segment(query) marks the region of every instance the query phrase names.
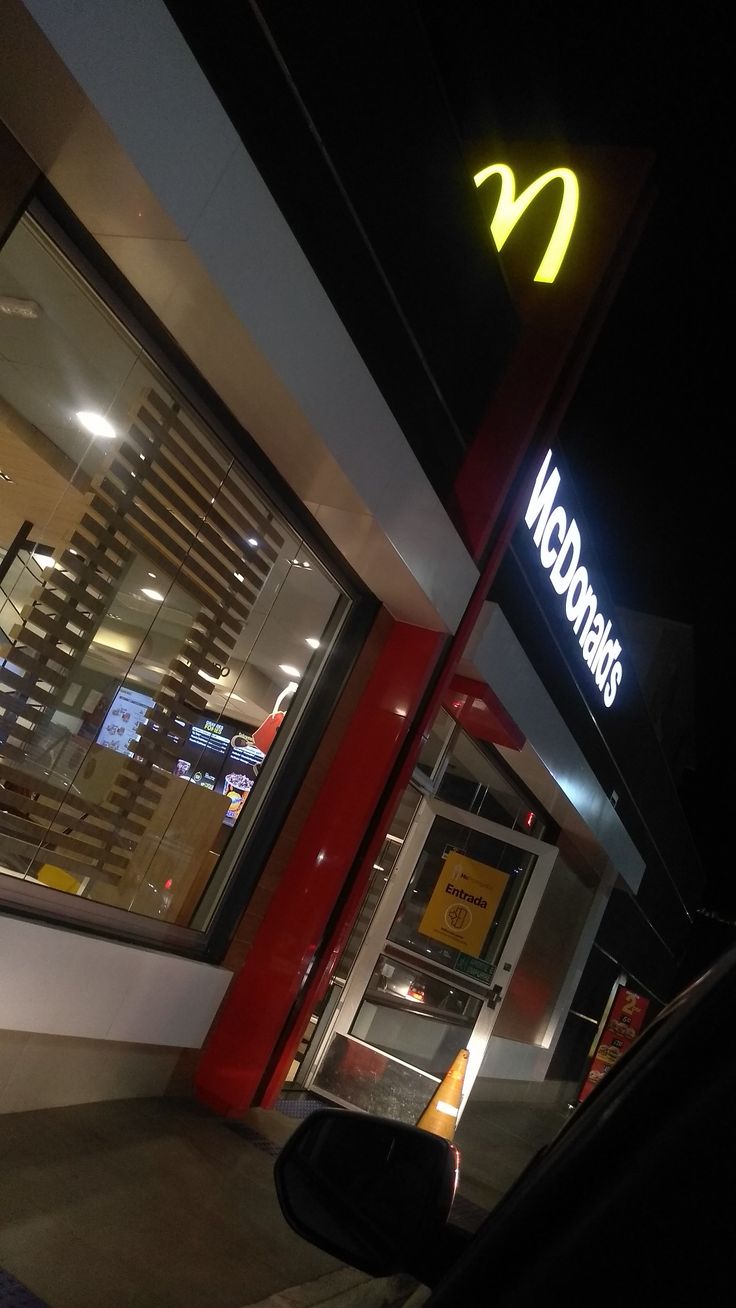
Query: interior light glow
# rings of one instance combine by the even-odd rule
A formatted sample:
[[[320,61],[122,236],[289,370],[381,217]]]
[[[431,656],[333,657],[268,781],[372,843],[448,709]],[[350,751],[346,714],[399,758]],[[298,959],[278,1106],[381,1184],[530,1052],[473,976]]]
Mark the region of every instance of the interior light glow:
[[[243,574],[238,572],[234,572],[234,578],[240,582],[244,582],[244,576]]]
[[[163,602],[164,596],[156,590],[151,588],[142,588],[141,593],[151,600],[158,602]]]
[[[93,411],[85,411],[76,411],[76,417],[81,425],[94,436],[112,438],[116,436],[116,432],[113,426],[104,416]]]
[[[252,548],[257,548],[260,542],[255,538],[248,538],[248,543]]]
[[[19,317],[29,319],[36,319],[40,316],[41,310],[37,302],[30,299],[23,299],[4,295],[0,295],[0,314],[10,317]]]
[[[44,569],[55,567],[55,561],[53,557],[49,555],[40,554],[32,556],[37,565]]]
[[[310,637],[311,638],[306,638],[306,642],[312,649],[316,649],[320,647],[320,642],[318,639]]]
[[[302,674],[298,669],[290,665],[284,665],[280,665],[280,670],[288,676],[296,678],[300,678]]]

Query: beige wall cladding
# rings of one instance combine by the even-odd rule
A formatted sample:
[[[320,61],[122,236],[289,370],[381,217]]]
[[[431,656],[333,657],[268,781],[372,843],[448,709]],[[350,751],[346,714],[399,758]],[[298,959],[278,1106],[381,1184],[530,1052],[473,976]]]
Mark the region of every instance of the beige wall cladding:
[[[152,1046],[0,1030],[0,1113],[6,1113],[100,1101],[163,1095],[179,1055],[179,1050]]]

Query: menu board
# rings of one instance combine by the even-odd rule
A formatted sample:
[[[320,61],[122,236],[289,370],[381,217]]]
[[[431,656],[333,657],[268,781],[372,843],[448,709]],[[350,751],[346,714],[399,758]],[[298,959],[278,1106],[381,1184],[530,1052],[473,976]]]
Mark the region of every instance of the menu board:
[[[134,751],[134,746],[144,723],[147,710],[154,706],[154,699],[137,690],[123,686],[117,692],[107,712],[97,735],[98,743],[119,753],[131,756]]]
[[[200,715],[192,724],[174,767],[174,775],[192,783],[228,796],[231,802],[223,821],[230,827],[235,823],[258,775],[265,753],[252,743],[251,727],[233,720]],[[96,737],[99,743],[122,754],[132,756],[148,709],[154,705],[153,698],[135,689],[125,686],[118,689]]]
[[[224,819],[226,825],[232,826],[237,819],[257,777],[265,755],[252,742],[248,726],[225,718],[216,719],[203,716],[191,726],[187,743],[175,767],[175,774],[192,782],[228,796],[230,804]]]

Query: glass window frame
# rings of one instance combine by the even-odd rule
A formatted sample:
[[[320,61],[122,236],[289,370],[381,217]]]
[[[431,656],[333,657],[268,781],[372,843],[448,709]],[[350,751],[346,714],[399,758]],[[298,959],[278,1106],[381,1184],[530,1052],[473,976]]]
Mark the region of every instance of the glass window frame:
[[[313,758],[315,741],[320,739],[381,605],[341,556],[268,458],[170,337],[158,319],[44,177],[39,179],[31,199],[0,237],[1,248],[26,217],[36,223],[134,339],[197,416],[227,450],[285,523],[295,532],[336,583],[346,600],[333,614],[326,633],[329,649],[318,669],[299,684],[304,693],[287,738],[275,755],[269,784],[240,842],[233,838],[226,881],[204,929],[174,924],[37,885],[27,886],[21,879],[3,878],[0,884],[0,913],[7,912],[29,919],[216,963],[222,960]]]

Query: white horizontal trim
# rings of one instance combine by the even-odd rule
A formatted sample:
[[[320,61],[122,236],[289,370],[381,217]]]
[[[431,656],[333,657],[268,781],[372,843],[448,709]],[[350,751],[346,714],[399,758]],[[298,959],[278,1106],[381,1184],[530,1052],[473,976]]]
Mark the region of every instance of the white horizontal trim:
[[[164,953],[8,917],[0,917],[0,1029],[184,1048],[201,1047],[233,974],[226,969]]]

